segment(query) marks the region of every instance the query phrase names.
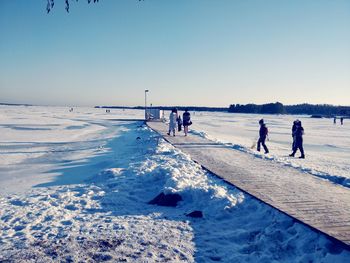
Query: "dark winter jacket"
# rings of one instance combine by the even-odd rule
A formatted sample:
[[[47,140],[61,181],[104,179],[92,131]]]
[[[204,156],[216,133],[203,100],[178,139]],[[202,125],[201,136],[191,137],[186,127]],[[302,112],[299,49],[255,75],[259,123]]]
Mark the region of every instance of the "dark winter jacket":
[[[266,137],[268,134],[268,130],[265,124],[263,124],[260,126],[259,135],[261,137]]]
[[[304,130],[302,126],[298,126],[296,129],[295,133],[295,137],[298,139],[302,139],[303,133],[304,135]]]
[[[183,115],[183,125],[186,126],[187,126],[191,124],[191,120],[190,113],[188,112],[184,112]]]

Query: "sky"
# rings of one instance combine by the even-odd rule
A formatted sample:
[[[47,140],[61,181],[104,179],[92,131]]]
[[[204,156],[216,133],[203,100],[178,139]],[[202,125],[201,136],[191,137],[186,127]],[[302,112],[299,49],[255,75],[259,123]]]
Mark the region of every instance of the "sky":
[[[88,4],[85,0],[71,1],[69,14],[65,10],[64,0],[55,0],[55,6],[50,13],[46,14],[46,1],[10,0],[0,0],[0,102],[71,106],[115,105],[133,106],[144,105],[145,90],[148,89],[147,102],[155,105],[185,105],[226,107],[233,104],[280,102],[284,104],[313,103],[323,103],[339,105],[350,105],[350,0],[295,0],[291,1],[269,0],[144,0],[101,0],[95,4]]]

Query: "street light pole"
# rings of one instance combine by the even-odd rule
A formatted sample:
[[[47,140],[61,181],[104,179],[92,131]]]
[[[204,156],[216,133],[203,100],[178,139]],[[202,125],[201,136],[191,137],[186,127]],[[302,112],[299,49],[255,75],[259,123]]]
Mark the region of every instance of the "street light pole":
[[[149,91],[150,90],[145,90],[145,120],[149,119],[147,117],[147,94]]]

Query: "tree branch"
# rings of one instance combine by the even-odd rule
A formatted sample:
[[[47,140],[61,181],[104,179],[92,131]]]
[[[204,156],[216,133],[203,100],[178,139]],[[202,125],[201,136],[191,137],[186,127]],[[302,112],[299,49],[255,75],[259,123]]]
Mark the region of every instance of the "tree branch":
[[[47,5],[46,10],[48,14],[52,9],[53,9],[55,0],[47,0]],[[70,1],[74,1],[72,0],[65,0],[65,11],[66,9],[67,13],[69,13],[70,3]],[[90,2],[97,3],[99,2],[99,0],[87,0],[88,4],[92,3]],[[140,1],[145,1],[143,0],[137,0]],[[78,2],[78,0],[75,1]]]

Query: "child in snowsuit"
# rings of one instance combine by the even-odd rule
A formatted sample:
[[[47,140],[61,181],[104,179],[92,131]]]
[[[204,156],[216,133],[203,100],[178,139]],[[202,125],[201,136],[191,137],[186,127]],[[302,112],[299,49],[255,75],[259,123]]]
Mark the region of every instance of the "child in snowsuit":
[[[265,151],[265,154],[269,153],[269,151],[266,145],[265,146],[265,141],[268,135],[268,130],[265,124],[263,119],[262,118],[259,122],[260,126],[259,135],[259,139],[257,145],[257,151],[260,151],[260,145],[262,145]]]
[[[301,154],[300,158],[304,159],[305,158],[303,146],[303,138],[304,130],[302,126],[301,121],[298,121],[296,124],[295,139],[295,143],[293,151],[290,155],[292,157],[294,157],[297,150],[299,149]]]
[[[177,120],[178,127],[178,131],[179,133],[182,129],[182,120],[180,115],[179,114]]]

